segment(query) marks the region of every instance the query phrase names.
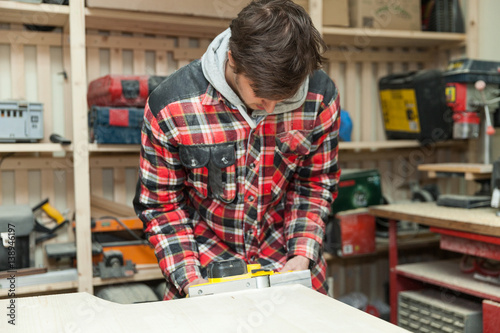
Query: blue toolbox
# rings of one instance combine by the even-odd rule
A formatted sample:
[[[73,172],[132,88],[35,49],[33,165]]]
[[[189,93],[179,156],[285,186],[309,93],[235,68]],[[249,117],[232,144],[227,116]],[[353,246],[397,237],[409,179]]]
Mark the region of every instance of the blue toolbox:
[[[43,104],[23,101],[0,101],[0,142],[36,142],[41,139],[43,139]]]
[[[144,108],[116,107],[109,107],[93,106],[90,111],[89,116],[89,126],[90,134],[89,136],[90,142],[101,144],[141,144],[141,131],[144,113]]]

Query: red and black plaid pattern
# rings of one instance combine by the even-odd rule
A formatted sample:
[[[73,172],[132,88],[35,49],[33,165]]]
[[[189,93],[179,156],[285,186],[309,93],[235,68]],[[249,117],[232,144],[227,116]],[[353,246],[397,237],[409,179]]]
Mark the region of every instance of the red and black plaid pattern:
[[[173,74],[151,95],[145,110],[138,190],[134,204],[139,216],[143,221],[168,285],[165,299],[183,297],[182,288],[198,277],[204,277],[206,267],[211,261],[236,257],[244,259],[248,263],[260,263],[264,268],[279,270],[291,256],[301,255],[310,258],[313,288],[326,294],[325,272],[326,266],[322,253],[322,244],[326,220],[337,191],[337,184],[340,173],[337,164],[339,118],[340,110],[338,93],[333,83],[324,72],[318,71],[311,79],[306,101],[302,107],[290,112],[262,117],[255,129],[251,128],[237,109],[231,106],[202,76],[198,60]],[[224,144],[233,151],[235,163],[220,170],[223,190],[217,198],[209,187],[210,164],[199,167],[201,160],[215,158],[210,149]],[[176,88],[183,93],[174,94]],[[170,100],[169,96],[182,96]],[[187,156],[186,151],[195,152]]]

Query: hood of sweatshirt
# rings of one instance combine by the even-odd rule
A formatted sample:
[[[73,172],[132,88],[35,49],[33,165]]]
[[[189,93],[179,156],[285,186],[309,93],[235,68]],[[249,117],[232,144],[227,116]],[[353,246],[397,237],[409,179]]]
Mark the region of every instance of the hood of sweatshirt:
[[[254,110],[251,117],[250,117],[244,104],[236,93],[232,89],[227,82],[225,78],[225,68],[228,56],[229,45],[229,41],[231,34],[230,28],[228,28],[213,40],[204,54],[201,59],[203,73],[205,77],[215,89],[223,95],[230,103],[236,107],[251,127],[255,128],[257,123],[251,118],[255,118],[268,115],[265,110]],[[272,114],[278,114],[287,112],[298,108],[304,104],[308,90],[309,78],[305,80],[294,96],[277,104]]]

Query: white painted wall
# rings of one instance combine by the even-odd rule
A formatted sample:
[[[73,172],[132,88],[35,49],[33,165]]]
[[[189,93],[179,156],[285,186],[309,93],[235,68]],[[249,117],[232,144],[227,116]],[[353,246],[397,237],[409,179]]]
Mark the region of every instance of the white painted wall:
[[[479,0],[479,20],[478,24],[479,28],[479,59],[488,60],[500,61],[500,38],[498,34],[500,31],[500,1],[496,0]]]

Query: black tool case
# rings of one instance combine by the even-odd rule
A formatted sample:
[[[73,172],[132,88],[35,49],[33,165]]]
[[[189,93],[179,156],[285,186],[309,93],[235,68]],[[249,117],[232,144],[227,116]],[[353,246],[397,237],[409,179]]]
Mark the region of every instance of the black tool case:
[[[379,80],[379,91],[385,131],[388,139],[397,139],[418,140],[422,142],[433,142],[445,140],[451,138],[453,123],[450,110],[446,105],[445,84],[441,70],[422,70],[418,71],[387,75]]]
[[[89,136],[90,142],[101,144],[141,144],[141,131],[144,113],[144,108],[112,107],[93,106],[90,111],[89,116],[89,126],[90,134]]]

